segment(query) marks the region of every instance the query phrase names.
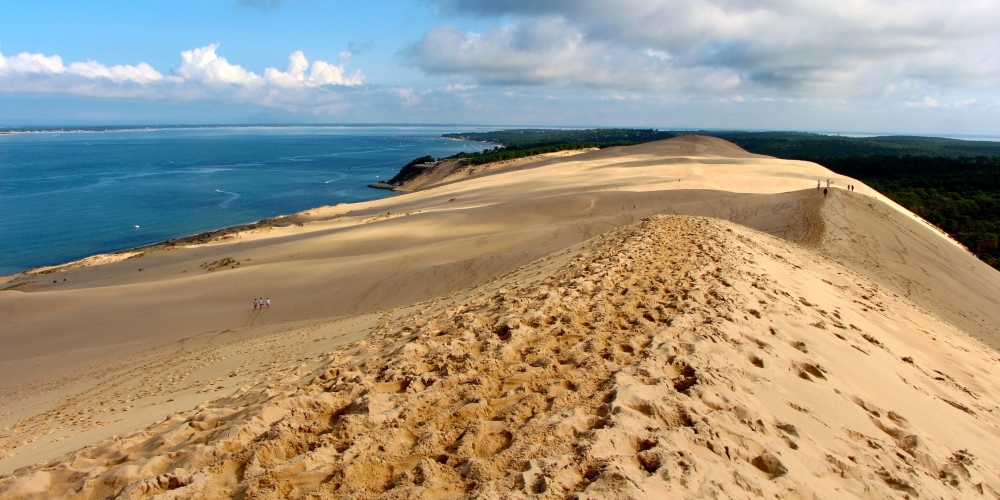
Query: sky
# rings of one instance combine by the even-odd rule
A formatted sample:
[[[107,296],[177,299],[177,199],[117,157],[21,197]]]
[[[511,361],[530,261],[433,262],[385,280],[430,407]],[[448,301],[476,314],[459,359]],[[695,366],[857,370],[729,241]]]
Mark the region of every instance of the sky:
[[[1000,136],[1000,0],[286,0],[152,0],[136,1],[1,0],[0,5],[0,126],[196,124],[423,123],[511,126],[638,127],[684,129],[799,130],[850,133],[892,133]]]

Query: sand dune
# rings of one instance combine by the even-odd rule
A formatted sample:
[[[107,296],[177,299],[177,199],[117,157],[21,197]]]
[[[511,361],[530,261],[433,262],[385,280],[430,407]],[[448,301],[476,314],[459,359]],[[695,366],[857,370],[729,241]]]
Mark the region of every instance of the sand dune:
[[[899,492],[943,497],[1000,491],[1000,434],[991,415],[998,409],[995,353],[847,269],[780,240],[719,220],[674,216],[641,221],[522,268],[515,273],[408,314],[391,314],[364,339],[322,355],[319,368],[234,394],[193,411],[177,414],[141,432],[100,443],[6,484],[8,495],[140,498],[151,496],[288,498],[306,495],[396,498],[525,494],[646,497],[775,495],[805,498],[835,494],[890,497]]]
[[[996,409],[1000,275],[933,229],[854,180],[840,178],[818,165],[752,155],[718,139],[685,137],[641,146],[609,149],[488,169],[406,195],[363,204],[313,209],[292,217],[299,225],[245,233],[215,243],[154,251],[132,259],[13,278],[0,293],[0,426],[0,473],[31,465],[0,479],[1,497],[211,496],[382,495],[389,497],[544,493],[630,496],[795,494],[893,496],[903,493],[950,497],[1000,491]],[[856,194],[836,189],[825,199],[814,183],[827,178],[859,186]],[[256,296],[271,296],[272,309],[251,311]]]

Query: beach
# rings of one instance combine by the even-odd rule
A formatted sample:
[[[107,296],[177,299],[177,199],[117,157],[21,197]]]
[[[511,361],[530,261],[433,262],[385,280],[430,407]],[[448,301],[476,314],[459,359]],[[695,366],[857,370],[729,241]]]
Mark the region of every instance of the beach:
[[[226,231],[204,238],[0,279],[0,475],[0,498],[145,498],[159,493],[179,498],[346,496],[395,498],[530,494],[639,497],[784,495],[995,495],[999,490],[1000,274],[922,220],[854,179],[844,178],[816,164],[750,154],[718,138],[686,136],[648,144],[551,155],[431,178],[406,195],[309,209],[268,224]],[[816,181],[835,180],[828,197],[816,189]],[[252,308],[257,297],[273,301],[269,309]]]

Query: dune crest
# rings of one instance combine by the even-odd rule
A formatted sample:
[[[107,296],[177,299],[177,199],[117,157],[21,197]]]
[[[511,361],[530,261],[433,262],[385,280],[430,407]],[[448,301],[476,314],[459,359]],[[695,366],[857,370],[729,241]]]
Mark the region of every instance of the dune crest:
[[[1000,489],[1000,434],[996,419],[1000,383],[996,353],[868,279],[795,244],[729,222],[698,217],[656,216],[612,231],[473,288],[379,322],[368,337],[321,356],[323,367],[244,390],[195,410],[178,414],[137,433],[106,441],[0,480],[0,496],[7,498],[296,498],[300,497],[409,498],[541,496],[622,497],[866,496],[995,497]]]

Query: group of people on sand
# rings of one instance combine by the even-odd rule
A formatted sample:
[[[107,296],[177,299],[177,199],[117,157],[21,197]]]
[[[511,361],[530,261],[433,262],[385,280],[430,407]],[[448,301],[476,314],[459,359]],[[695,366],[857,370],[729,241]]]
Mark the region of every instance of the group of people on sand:
[[[825,197],[827,196],[828,192],[828,190],[833,183],[832,179],[827,179],[826,182],[826,187],[822,188],[824,196]],[[817,184],[817,190],[821,189],[822,185],[822,181],[818,179]]]
[[[269,308],[271,304],[270,298],[255,298],[253,304],[254,310],[261,309],[265,308],[265,307]]]
[[[828,191],[834,182],[830,179],[826,179],[826,187],[822,188],[822,180],[817,180],[817,190],[822,189],[824,196],[825,198],[828,194]],[[854,190],[854,185],[847,185],[846,189],[853,192]]]

